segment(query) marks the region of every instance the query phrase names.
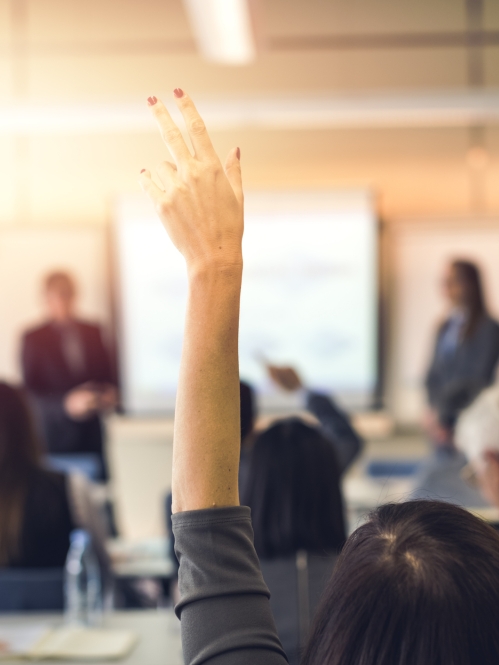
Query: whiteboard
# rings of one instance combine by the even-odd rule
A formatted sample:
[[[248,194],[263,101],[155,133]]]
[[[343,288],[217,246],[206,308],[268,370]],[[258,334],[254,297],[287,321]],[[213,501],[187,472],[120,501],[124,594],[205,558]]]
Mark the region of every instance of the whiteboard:
[[[55,269],[67,270],[75,277],[79,289],[78,312],[83,318],[98,321],[105,324],[110,322],[109,292],[107,281],[108,268],[107,264],[106,229],[100,226],[74,226],[69,224],[64,226],[12,225],[0,227],[0,359],[0,380],[20,381],[19,342],[24,330],[44,320],[44,311],[41,285],[45,275]]]
[[[499,319],[499,225],[474,220],[467,223],[453,222],[431,224],[422,220],[394,225],[392,239],[393,273],[393,305],[394,317],[391,337],[392,341],[390,357],[391,375],[391,404],[397,421],[411,423],[419,421],[425,403],[424,378],[432,352],[436,329],[446,315],[446,305],[441,292],[442,275],[446,265],[454,258],[463,258],[477,263],[481,268],[487,303],[491,314]]]
[[[348,403],[365,406],[371,403],[377,379],[377,224],[370,194],[364,190],[351,192],[320,191],[246,193],[245,230],[243,241],[244,267],[241,306],[239,354],[241,376],[252,383],[259,393],[264,408],[294,407],[268,380],[264,362],[295,365],[309,385],[321,390],[338,394]],[[121,373],[125,408],[132,413],[160,412],[174,408],[183,336],[187,287],[184,261],[167,236],[153,209],[146,201],[127,198],[122,200],[116,214],[117,289],[120,304],[119,331]]]

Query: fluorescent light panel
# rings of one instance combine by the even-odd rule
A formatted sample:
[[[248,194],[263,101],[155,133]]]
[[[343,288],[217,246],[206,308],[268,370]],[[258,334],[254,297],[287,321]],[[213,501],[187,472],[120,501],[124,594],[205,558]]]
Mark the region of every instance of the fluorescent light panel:
[[[282,130],[396,127],[463,127],[475,124],[499,124],[499,88],[476,91],[450,91],[426,94],[416,93],[401,95],[361,95],[345,97],[334,96],[295,98],[281,97],[265,98],[245,97],[228,99],[196,100],[197,106],[209,129],[215,131],[253,129]],[[156,124],[143,103],[131,104],[123,103],[108,105],[0,105],[0,135],[31,134],[140,133],[157,132]],[[182,118],[175,106],[171,105],[172,116],[179,126],[183,126]]]
[[[236,65],[243,65],[252,62],[256,57],[256,42],[252,20],[250,4],[251,0],[184,0],[199,50],[205,58],[214,62]]]

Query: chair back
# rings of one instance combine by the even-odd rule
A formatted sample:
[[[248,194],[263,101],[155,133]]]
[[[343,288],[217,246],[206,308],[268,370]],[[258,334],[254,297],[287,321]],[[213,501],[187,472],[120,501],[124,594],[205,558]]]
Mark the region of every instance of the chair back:
[[[0,569],[0,612],[49,611],[61,611],[64,606],[64,595],[63,590],[64,570],[60,568],[35,569],[11,568]]]

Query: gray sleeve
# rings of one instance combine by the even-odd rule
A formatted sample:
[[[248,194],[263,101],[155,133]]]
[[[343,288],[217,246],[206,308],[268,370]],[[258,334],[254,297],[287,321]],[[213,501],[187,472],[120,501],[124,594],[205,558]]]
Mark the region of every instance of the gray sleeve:
[[[175,610],[180,619],[184,660],[187,665],[197,665],[208,662],[212,665],[284,665],[287,660],[279,640],[269,604],[269,591],[263,579],[254,547],[250,511],[246,506],[192,511],[174,514],[172,519],[176,553],[180,563],[179,576],[180,601]]]

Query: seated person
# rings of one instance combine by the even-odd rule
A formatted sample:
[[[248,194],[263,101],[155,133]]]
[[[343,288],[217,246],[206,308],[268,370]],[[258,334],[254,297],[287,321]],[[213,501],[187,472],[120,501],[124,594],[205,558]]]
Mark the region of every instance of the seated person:
[[[461,415],[457,424],[455,438],[457,448],[465,456],[469,463],[465,477],[479,488],[487,504],[499,507],[499,384],[484,390],[481,394]]]
[[[66,476],[44,468],[41,451],[26,398],[22,391],[4,383],[0,383],[0,566],[26,568],[52,568],[64,566],[69,546],[69,535],[74,528],[85,528],[92,536],[94,547],[105,576],[109,574],[108,558],[104,549],[105,527],[91,493],[90,484],[83,476],[77,475]]]
[[[172,483],[173,489],[173,526],[180,565],[179,580],[180,601],[175,609],[181,620],[184,663],[219,665],[280,665],[287,663],[271,612],[268,589],[263,579],[254,547],[250,509],[239,505],[238,474],[240,443],[238,328],[242,265],[243,203],[239,148],[231,150],[223,168],[191,99],[179,88],[173,91],[192,142],[192,153],[164,105],[154,96],[147,100],[175,163],[164,162],[158,170],[164,190],[157,185],[145,169],[139,180],[150,196],[173,242],[186,259],[189,285],[185,332],[176,409]],[[477,665],[495,665],[499,660],[499,535],[480,519],[454,505],[436,502],[418,501],[380,507],[347,541],[325,592],[304,657],[304,665]]]
[[[300,651],[305,645],[308,634],[309,626],[325,584],[330,576],[339,553],[346,539],[338,462],[330,442],[317,428],[309,426],[296,417],[277,422],[255,438],[252,448],[246,482],[240,487],[241,503],[251,508],[255,548],[259,558],[263,576],[271,594],[271,606],[280,639],[291,665],[299,662]]]
[[[267,369],[272,380],[283,389],[290,392],[300,391],[304,393],[304,407],[318,419],[325,435],[333,445],[337,458],[341,475],[345,472],[362,450],[364,443],[362,439],[353,429],[349,416],[327,395],[305,388],[300,377],[293,367],[280,367],[272,365],[268,365]]]

